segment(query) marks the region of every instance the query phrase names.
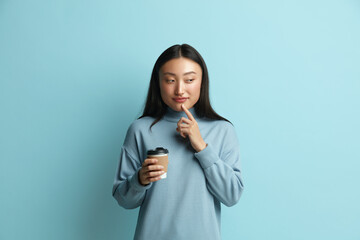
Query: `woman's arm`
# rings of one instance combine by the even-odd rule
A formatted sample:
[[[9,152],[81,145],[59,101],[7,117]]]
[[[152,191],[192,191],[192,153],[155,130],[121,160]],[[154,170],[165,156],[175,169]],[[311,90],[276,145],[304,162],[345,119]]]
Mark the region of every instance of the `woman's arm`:
[[[127,132],[121,151],[120,159],[117,167],[112,193],[113,197],[117,200],[120,206],[129,209],[135,208],[141,205],[145,196],[146,190],[152,186],[152,183],[161,179],[160,177],[163,173],[163,168],[161,165],[157,165],[157,159],[153,159],[147,158],[143,161],[140,153],[145,151],[144,150],[141,143],[143,140],[141,136],[142,126],[139,121],[135,121],[130,126]]]
[[[238,202],[243,191],[244,187],[240,167],[240,155],[239,146],[235,131],[231,124],[227,129],[226,133],[223,140],[223,148],[220,155],[215,152],[211,143],[208,143],[206,148],[199,152],[195,153],[195,156],[199,161],[204,171],[205,176],[207,180],[207,186],[209,191],[220,201],[227,206],[232,206]]]
[[[117,201],[119,205],[127,209],[132,209],[140,206],[144,198],[147,189],[151,187],[152,183],[145,186],[141,185],[138,177],[138,173],[141,168],[140,160],[138,160],[129,153],[123,145],[121,151],[120,160],[117,167],[112,193],[113,196]]]

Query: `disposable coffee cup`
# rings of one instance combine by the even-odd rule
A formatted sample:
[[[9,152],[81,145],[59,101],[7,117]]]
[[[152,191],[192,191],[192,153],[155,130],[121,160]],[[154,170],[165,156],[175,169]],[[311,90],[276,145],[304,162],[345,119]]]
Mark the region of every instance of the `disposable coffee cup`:
[[[148,150],[147,153],[147,157],[149,158],[153,158],[158,160],[157,165],[161,165],[164,167],[163,171],[166,172],[159,177],[162,179],[163,179],[167,177],[168,158],[168,150],[164,148],[160,147],[158,147],[154,150]]]

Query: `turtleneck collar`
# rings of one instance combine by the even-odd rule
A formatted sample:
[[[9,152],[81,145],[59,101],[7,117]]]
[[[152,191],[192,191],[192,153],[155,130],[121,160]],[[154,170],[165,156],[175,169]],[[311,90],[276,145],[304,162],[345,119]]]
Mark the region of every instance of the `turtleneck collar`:
[[[166,120],[173,122],[178,122],[182,116],[183,117],[188,118],[185,112],[183,111],[176,111],[169,107],[167,107],[166,110],[166,112],[163,118]],[[196,114],[195,109],[193,106],[192,108],[188,109],[195,119],[196,121],[198,117]]]

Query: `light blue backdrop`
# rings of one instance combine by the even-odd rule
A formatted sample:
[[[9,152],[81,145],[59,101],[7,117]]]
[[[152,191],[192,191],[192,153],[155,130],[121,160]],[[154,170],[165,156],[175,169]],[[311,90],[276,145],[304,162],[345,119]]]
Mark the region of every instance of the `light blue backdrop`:
[[[153,65],[162,51],[174,44],[189,43],[203,55],[209,69],[211,98],[215,111],[234,122],[241,145],[245,190],[239,204],[230,208],[223,206],[222,221],[223,240],[252,240],[275,239],[279,240],[360,239],[360,149],[360,66],[360,2],[356,0],[242,1],[126,1],[35,0],[30,1],[0,0],[0,239],[72,240],[85,239],[131,239],[135,228],[138,210],[123,210],[111,196],[112,185],[122,143],[128,126],[141,113]]]

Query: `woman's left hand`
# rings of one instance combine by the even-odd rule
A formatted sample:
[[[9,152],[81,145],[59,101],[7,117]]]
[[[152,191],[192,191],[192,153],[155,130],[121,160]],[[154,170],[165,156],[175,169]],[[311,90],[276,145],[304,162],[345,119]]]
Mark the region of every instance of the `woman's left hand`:
[[[181,106],[184,111],[188,117],[188,119],[183,117],[178,121],[177,126],[178,126],[176,130],[180,133],[181,136],[185,138],[188,136],[190,140],[192,147],[196,150],[194,151],[199,152],[203,150],[207,145],[203,139],[200,133],[200,131],[197,123],[195,119],[189,110],[182,104]]]

